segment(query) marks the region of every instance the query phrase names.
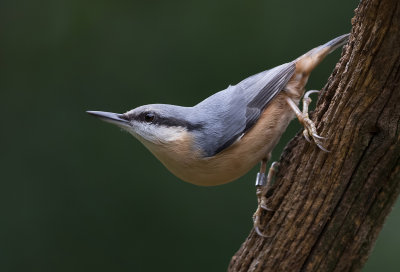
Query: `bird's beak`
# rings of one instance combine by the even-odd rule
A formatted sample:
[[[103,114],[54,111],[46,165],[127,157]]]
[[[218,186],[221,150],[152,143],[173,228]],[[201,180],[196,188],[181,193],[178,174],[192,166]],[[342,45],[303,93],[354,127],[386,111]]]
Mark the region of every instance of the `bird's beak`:
[[[97,117],[103,121],[111,123],[117,125],[121,127],[129,127],[130,125],[129,121],[123,118],[123,115],[121,114],[109,112],[95,111],[86,111],[87,113],[96,117]]]

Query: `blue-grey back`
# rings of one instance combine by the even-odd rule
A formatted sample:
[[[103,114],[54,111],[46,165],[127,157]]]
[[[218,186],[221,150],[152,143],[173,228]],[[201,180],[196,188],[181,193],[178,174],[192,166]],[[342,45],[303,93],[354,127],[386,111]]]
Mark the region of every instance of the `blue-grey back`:
[[[194,131],[199,148],[203,151],[205,156],[213,156],[228,147],[251,128],[256,122],[267,105],[285,86],[292,76],[295,69],[295,62],[290,62],[249,77],[234,86],[230,86],[226,89],[212,95],[193,107],[190,114],[186,117],[191,123],[202,124],[202,129]]]

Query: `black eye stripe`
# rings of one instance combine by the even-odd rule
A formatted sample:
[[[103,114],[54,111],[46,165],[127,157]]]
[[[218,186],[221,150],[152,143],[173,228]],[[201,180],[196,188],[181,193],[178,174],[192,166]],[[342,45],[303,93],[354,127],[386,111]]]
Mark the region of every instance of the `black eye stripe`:
[[[152,123],[157,124],[162,126],[171,127],[183,127],[190,131],[194,130],[198,130],[202,128],[204,126],[201,124],[194,124],[185,120],[174,118],[168,117],[170,118],[158,118]]]
[[[202,128],[203,126],[202,124],[198,123],[199,124],[189,122],[185,120],[177,118],[171,117],[163,117],[153,112],[141,112],[143,113],[133,115],[133,114],[126,116],[129,120],[136,120],[134,121],[149,123],[167,127],[183,127],[190,131],[194,130],[198,130]]]

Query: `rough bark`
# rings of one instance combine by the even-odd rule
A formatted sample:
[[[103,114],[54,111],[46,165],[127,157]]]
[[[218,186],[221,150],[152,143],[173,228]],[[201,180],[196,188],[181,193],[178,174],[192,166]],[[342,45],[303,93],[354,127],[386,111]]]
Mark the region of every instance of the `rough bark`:
[[[228,271],[359,271],[366,261],[380,230],[400,191],[400,3],[396,0],[366,0],[361,2],[352,21],[353,26],[349,43],[344,48],[341,58],[323,91],[311,119],[316,123],[319,134],[327,138],[325,145],[332,152],[326,153],[304,140],[300,133],[290,142],[281,157],[281,165],[275,184],[267,194],[270,205],[275,212],[264,212],[262,221],[269,238],[259,237],[253,230],[231,261]]]

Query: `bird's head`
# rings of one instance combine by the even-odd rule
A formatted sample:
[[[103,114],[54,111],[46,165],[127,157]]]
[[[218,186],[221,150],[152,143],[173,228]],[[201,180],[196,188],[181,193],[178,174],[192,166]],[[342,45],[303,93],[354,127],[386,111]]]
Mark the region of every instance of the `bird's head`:
[[[138,107],[122,114],[99,111],[86,111],[91,115],[95,116],[104,121],[114,124],[127,131],[143,143],[146,144],[151,143],[157,145],[163,145],[181,140],[183,137],[187,137],[188,132],[195,130],[201,129],[201,124],[191,122],[190,119],[192,108],[161,104],[153,104]]]

